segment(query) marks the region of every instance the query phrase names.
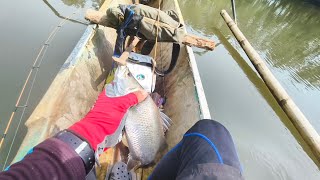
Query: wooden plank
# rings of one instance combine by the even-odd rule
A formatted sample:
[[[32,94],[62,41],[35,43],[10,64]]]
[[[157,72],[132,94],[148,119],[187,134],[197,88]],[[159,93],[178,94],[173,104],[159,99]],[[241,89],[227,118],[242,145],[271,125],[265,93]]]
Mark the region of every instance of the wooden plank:
[[[215,47],[215,43],[213,41],[199,37],[194,35],[186,34],[187,35],[183,38],[183,42],[182,43],[189,46],[194,46],[200,48],[202,48],[208,50],[213,50]]]
[[[186,34],[182,41],[183,42],[178,42],[190,46],[194,46],[200,48],[202,48],[208,50],[213,50],[215,47],[215,43],[211,40],[202,38],[194,35]],[[99,11],[94,11],[96,10],[89,9],[86,13],[85,18],[91,22],[97,24],[105,26],[107,26],[106,22],[107,16],[106,14]],[[160,40],[159,42],[161,42]]]
[[[86,12],[85,17],[85,19],[89,20],[91,23],[98,24],[103,26],[107,26],[106,22],[107,20],[107,16],[104,12],[98,11],[92,9],[88,9]]]

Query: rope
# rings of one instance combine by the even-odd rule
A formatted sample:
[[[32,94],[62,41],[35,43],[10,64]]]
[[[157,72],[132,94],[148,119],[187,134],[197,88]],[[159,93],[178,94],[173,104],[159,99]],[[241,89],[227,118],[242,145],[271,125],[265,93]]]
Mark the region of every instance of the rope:
[[[158,11],[156,23],[156,32],[155,45],[154,58],[153,58],[155,61],[157,53],[158,37],[159,29],[160,13],[160,9],[161,1],[163,0],[159,0]],[[154,73],[155,68],[154,66],[153,71]]]
[[[16,102],[14,110],[12,112],[1,140],[0,145],[0,150],[1,150],[4,140],[7,134],[12,122],[14,116],[18,108],[23,108],[22,114],[21,114],[18,125],[17,127],[12,141],[4,164],[3,167],[4,169],[8,159],[18,131],[27,107],[28,105],[29,100],[38,72],[43,61],[44,56],[48,48],[48,47],[60,28],[67,22],[69,18],[73,17],[79,10],[74,12],[69,16],[64,19],[52,30],[44,44],[42,46],[37,56],[34,61],[33,65],[28,74],[18,98]],[[26,86],[29,82],[31,76],[34,71],[35,71],[33,79],[27,96],[26,102],[24,106],[19,106],[21,98],[25,91]]]
[[[163,96],[165,99],[166,93],[165,88],[166,90],[165,83],[165,76],[166,75],[162,76],[162,82]],[[161,60],[162,72],[164,72],[164,69],[165,63],[163,62],[163,58],[161,58]],[[162,45],[160,45],[160,54],[163,54],[161,53],[162,49]]]
[[[156,60],[157,52],[158,40],[159,26],[160,22],[159,24],[160,18],[160,8],[162,0],[159,0],[158,11],[156,23],[156,31],[155,46],[154,56],[152,60],[153,63],[152,74],[154,74],[156,66]],[[154,76],[153,78],[152,76],[151,93],[153,90]]]
[[[159,12],[160,14],[159,10],[160,11],[161,0],[159,0],[158,12],[157,21],[157,28],[156,32],[157,36],[156,37],[155,48],[154,59],[156,58],[157,52],[157,47],[158,41],[157,43],[158,38],[159,24],[160,19]],[[162,84],[163,88],[162,86],[163,92],[163,96],[164,98],[166,93],[165,90],[165,76],[163,76],[162,79]],[[162,72],[164,72],[164,64],[162,56],[160,59],[161,59],[161,64]],[[161,43],[159,47],[160,55],[162,54],[161,52],[162,46]],[[154,65],[153,72],[154,73],[156,65],[155,67]]]

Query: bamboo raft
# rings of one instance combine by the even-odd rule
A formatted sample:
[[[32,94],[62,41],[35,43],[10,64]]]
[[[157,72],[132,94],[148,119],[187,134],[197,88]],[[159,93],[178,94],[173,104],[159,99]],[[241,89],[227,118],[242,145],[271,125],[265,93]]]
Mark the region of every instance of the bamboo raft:
[[[23,141],[13,162],[19,161],[33,147],[43,140],[68,127],[83,117],[90,109],[96,100],[104,85],[107,75],[111,69],[112,57],[114,44],[117,36],[115,29],[90,24],[76,46],[61,68],[48,90],[25,124],[28,128],[27,134]],[[182,44],[176,66],[172,72],[163,78],[157,78],[156,92],[167,98],[164,108],[164,112],[173,120],[173,124],[170,129],[166,134],[166,139],[168,146],[157,159],[158,159],[181,140],[184,133],[196,122],[200,119],[206,118],[207,119],[211,118],[210,114],[192,49],[188,46]],[[97,173],[98,179],[104,179],[106,172],[121,155],[115,149],[117,148],[110,148],[100,158],[101,167],[97,169]],[[172,43],[158,43],[156,60],[158,66],[166,68],[169,64],[171,56]],[[181,20],[183,20],[177,0],[162,0],[161,6],[161,10],[174,10],[178,12]],[[108,7],[117,6],[119,3],[124,4],[132,4],[131,0],[106,0],[100,9],[101,12],[105,12]],[[137,179],[146,179],[152,171],[154,166],[147,168],[141,168],[137,170]],[[154,7],[158,8],[158,1],[154,1]]]

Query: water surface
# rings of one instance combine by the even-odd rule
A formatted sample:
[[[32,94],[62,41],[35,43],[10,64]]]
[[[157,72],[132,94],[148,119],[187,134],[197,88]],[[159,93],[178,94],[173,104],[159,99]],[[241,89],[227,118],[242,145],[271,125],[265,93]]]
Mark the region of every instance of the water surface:
[[[212,116],[227,127],[230,131],[235,141],[244,170],[245,178],[250,179],[320,179],[319,168],[309,156],[313,157],[309,149],[302,140],[300,136],[281,109],[257,74],[253,67],[225,24],[219,13],[223,8],[231,13],[230,2],[219,0],[197,0],[193,1],[179,0],[181,9],[189,32],[212,39],[217,43],[217,48],[211,52],[200,49],[194,48],[198,65]],[[281,1],[255,0],[236,1],[238,21],[239,27],[269,66],[276,77],[301,109],[319,133],[320,131],[320,67],[320,19],[320,8],[311,2],[279,0]]]
[[[8,164],[14,156],[26,133],[26,129],[24,123],[44,94],[58,71],[80,38],[86,27],[84,18],[84,12],[86,8],[99,6],[100,0],[87,1],[83,0],[40,0],[16,1],[2,0],[0,3],[0,22],[1,26],[0,31],[0,122],[0,127],[1,137],[6,126],[11,113],[27,75],[41,47],[55,27],[66,17],[71,17],[72,20],[68,22],[60,28],[54,39],[50,43],[42,63],[26,112],[23,118],[7,163]],[[8,154],[9,149],[14,137],[14,133],[18,126],[22,110],[19,108],[13,120],[3,146],[0,150],[0,170],[2,170],[3,165]],[[24,95],[20,105],[24,105],[26,99]],[[27,86],[26,92],[29,91]]]

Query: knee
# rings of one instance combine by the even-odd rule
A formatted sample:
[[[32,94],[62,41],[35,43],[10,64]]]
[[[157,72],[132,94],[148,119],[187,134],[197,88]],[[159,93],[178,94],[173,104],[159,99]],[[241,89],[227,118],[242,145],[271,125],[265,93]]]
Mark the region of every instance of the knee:
[[[201,127],[214,127],[216,129],[223,129],[227,130],[225,126],[218,122],[214,120],[210,119],[204,119],[200,120],[195,124]]]
[[[198,131],[213,132],[218,132],[230,134],[226,127],[220,123],[214,120],[210,119],[201,119],[203,120],[199,120],[191,129],[197,129]]]

